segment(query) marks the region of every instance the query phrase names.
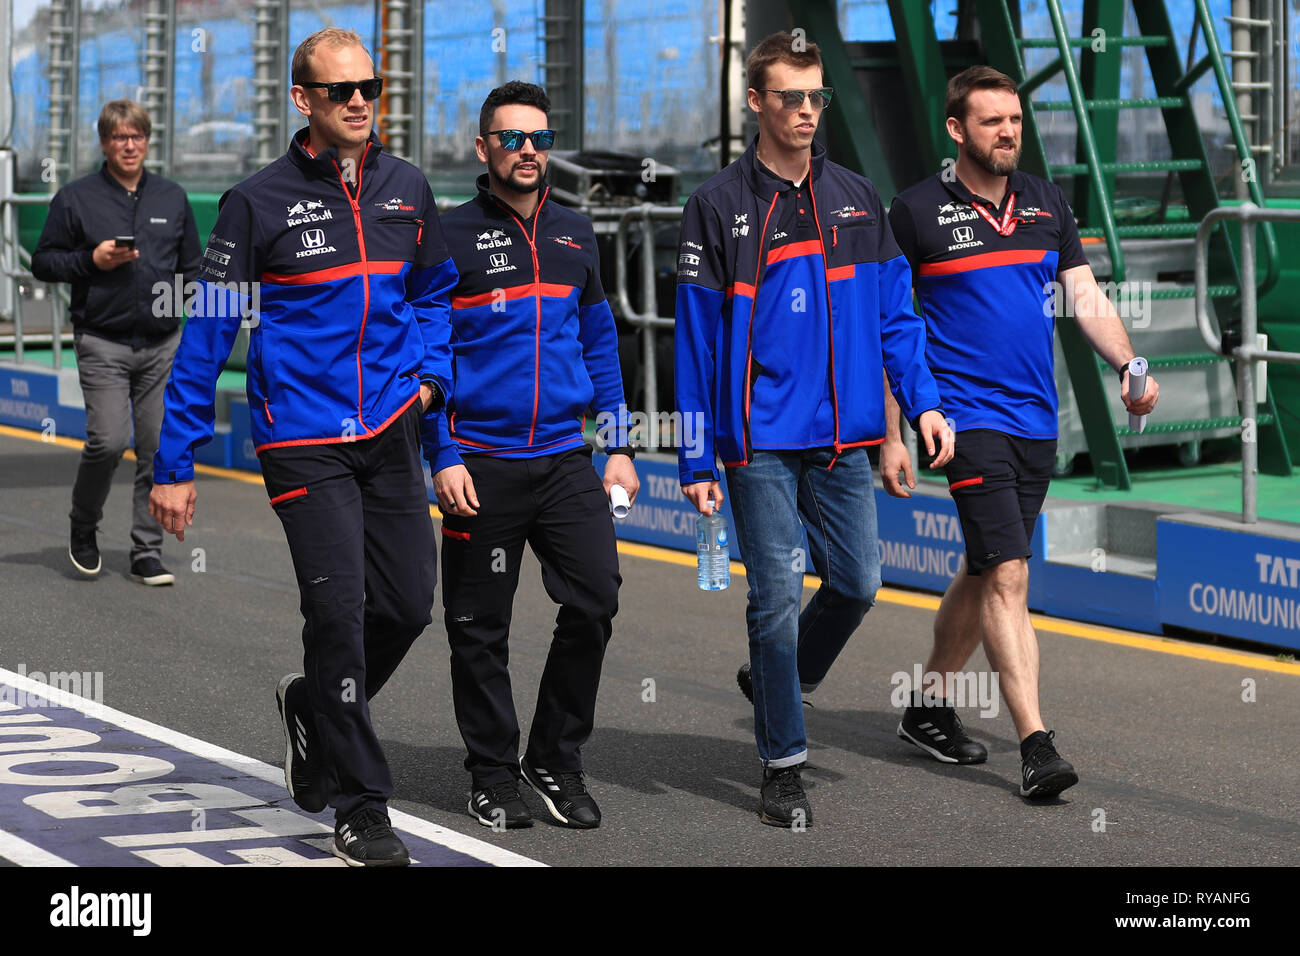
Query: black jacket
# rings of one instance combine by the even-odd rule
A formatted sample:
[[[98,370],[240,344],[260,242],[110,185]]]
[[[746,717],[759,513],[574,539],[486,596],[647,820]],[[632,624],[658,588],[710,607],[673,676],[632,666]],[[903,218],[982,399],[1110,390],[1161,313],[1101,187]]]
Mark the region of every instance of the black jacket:
[[[109,173],[106,162],[99,171],[69,183],[54,196],[42,234],[32,257],[33,276],[47,282],[71,283],[71,317],[74,329],[137,348],[151,344],[175,331],[181,318],[172,306],[177,273],[188,283],[196,278],[202,253],[192,210],[181,186],[159,176],[142,173],[135,200]],[[102,240],[119,235],[133,235],[140,258],[107,272],[93,264],[92,251]],[[155,287],[161,282],[168,292],[162,296]]]

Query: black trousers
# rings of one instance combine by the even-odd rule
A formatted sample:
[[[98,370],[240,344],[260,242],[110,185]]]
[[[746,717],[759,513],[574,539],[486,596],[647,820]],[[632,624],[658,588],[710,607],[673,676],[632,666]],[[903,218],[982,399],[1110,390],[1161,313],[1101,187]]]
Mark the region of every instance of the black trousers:
[[[517,778],[519,731],[508,668],[508,638],[524,543],[528,542],[540,562],[547,594],[560,605],[525,754],[532,765],[554,771],[581,770],[580,748],[590,736],[605,647],[611,634],[621,576],[607,499],[587,448],[537,458],[505,459],[479,454],[464,456],[480,503],[476,517],[443,516],[443,595],[456,717],[469,754],[465,763],[476,788]]]
[[[286,534],[301,595],[305,676],[319,739],[336,785],[329,801],[341,821],[364,807],[383,807],[393,792],[392,778],[380,743],[372,728],[368,704],[399,665],[412,643],[430,622],[436,582],[436,551],[419,450],[420,405],[418,401],[378,436],[360,441],[267,449],[259,455],[265,483]]]

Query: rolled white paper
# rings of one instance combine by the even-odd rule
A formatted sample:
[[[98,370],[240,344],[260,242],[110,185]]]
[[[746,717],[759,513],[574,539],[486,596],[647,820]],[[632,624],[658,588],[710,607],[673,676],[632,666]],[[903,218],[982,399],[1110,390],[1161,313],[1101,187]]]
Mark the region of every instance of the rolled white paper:
[[[1147,359],[1140,357],[1136,357],[1130,361],[1128,370],[1130,378],[1129,391],[1130,400],[1135,401],[1143,397],[1145,392],[1148,367]],[[1141,435],[1146,425],[1147,415],[1135,415],[1129,413],[1129,428]]]
[[[628,515],[631,505],[629,497],[625,488],[617,483],[610,487],[609,499],[611,512],[615,519],[623,519]]]

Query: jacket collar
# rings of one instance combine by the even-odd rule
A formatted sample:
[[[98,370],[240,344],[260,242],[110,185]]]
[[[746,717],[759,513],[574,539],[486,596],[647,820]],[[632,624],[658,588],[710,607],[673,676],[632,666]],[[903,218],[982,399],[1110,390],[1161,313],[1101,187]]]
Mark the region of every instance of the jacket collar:
[[[476,182],[477,192],[476,199],[482,207],[499,216],[520,218],[518,212],[490,191],[488,174],[484,173],[477,177]],[[535,210],[534,217],[545,207],[550,187],[546,185],[542,188],[538,205]]]
[[[288,152],[289,159],[306,172],[333,180],[338,178],[337,166],[339,158],[337,148],[332,146],[318,152],[313,157],[304,146],[309,137],[310,127],[304,127],[295,133],[291,140]],[[363,153],[362,168],[367,171],[376,164],[384,146],[372,128],[366,148]]]
[[[984,197],[977,197],[954,175],[950,182],[941,173],[936,175],[946,190],[963,203],[970,203],[977,200],[988,203]],[[1028,180],[1025,173],[1018,169],[1011,172],[1007,178],[1006,195],[1012,192],[1021,193],[1028,184]]]
[[[765,201],[770,201],[776,193],[795,188],[794,183],[780,178],[760,163],[757,157],[757,144],[759,138],[757,134],[739,160],[742,174],[754,192]],[[811,148],[811,167],[810,178],[815,185],[820,180],[826,159],[826,148],[814,138]]]
[[[99,173],[102,179],[106,182],[114,189],[125,194],[127,192],[120,182],[109,172],[106,160],[102,162]],[[139,194],[143,192],[150,176],[146,169],[142,169],[140,178],[137,184],[135,192]]]

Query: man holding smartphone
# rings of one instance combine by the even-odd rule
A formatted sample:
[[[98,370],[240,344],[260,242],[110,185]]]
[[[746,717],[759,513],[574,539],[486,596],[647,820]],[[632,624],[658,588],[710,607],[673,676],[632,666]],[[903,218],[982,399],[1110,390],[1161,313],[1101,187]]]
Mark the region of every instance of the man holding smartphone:
[[[104,106],[97,125],[105,161],[99,171],[68,184],[53,197],[46,223],[32,259],[32,272],[38,280],[71,283],[71,314],[78,373],[84,399],[87,435],[72,495],[69,556],[77,573],[94,578],[103,567],[95,535],[116,468],[133,435],[136,460],[130,559],[131,578],[145,585],[172,585],[174,576],[161,564],[162,531],[149,513],[154,458],[163,411],[163,391],[179,339],[180,309],[154,295],[156,282],[173,289],[179,273],[184,284],[196,278],[201,252],[193,212],[181,186],[145,171],[152,122],[143,107],[129,100],[113,100]]]

